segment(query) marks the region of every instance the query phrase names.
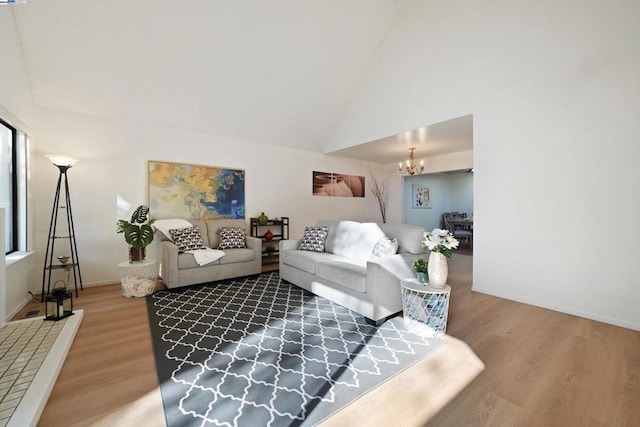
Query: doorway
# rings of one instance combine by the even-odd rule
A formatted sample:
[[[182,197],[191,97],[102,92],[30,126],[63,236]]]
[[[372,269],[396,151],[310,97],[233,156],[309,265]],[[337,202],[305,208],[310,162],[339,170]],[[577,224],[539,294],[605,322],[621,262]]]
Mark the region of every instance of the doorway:
[[[462,170],[409,176],[403,177],[403,223],[421,226],[428,230],[445,227],[442,221],[444,212],[457,212],[465,215],[470,221],[470,226],[473,227],[474,197],[473,190],[474,186],[472,170]],[[472,245],[461,245],[456,253],[472,254],[473,250]]]

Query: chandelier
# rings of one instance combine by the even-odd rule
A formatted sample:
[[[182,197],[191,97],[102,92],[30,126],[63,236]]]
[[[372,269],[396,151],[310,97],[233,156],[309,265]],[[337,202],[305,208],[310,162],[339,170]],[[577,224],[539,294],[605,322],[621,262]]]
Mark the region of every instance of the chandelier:
[[[399,164],[399,171],[404,174],[413,175],[416,173],[420,173],[424,171],[424,162],[425,161],[421,160],[419,168],[415,163],[415,159],[414,152],[415,148],[410,148],[409,160],[406,161],[406,165],[405,167],[401,161]]]

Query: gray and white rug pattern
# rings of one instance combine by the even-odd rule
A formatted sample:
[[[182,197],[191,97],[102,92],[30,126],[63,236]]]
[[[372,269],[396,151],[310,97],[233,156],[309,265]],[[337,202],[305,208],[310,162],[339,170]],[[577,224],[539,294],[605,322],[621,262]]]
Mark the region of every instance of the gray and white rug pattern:
[[[282,426],[315,424],[434,350],[442,341],[435,338],[426,339],[408,332],[400,321],[391,320],[377,328],[366,324],[364,318],[356,313],[280,280],[277,271],[256,276],[157,293],[147,298],[158,371],[168,426]]]

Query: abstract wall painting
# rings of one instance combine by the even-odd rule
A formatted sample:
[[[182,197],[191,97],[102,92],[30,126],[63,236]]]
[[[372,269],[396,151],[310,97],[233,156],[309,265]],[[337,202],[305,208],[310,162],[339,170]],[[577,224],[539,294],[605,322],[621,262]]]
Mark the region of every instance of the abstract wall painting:
[[[431,198],[430,189],[428,186],[417,184],[412,184],[412,188],[413,202],[412,207],[419,209],[431,209]]]
[[[206,166],[156,161],[148,161],[149,205],[152,217],[159,219],[179,218],[190,219],[198,219],[245,218],[245,170],[240,170]]]
[[[365,197],[365,177],[352,175],[313,171],[312,175],[313,191],[313,196],[346,197]]]

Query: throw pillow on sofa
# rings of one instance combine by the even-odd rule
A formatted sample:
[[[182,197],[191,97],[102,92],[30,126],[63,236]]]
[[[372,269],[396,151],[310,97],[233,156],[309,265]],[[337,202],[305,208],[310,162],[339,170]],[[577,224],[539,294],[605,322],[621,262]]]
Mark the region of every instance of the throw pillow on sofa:
[[[186,220],[182,219],[159,219],[154,222],[152,226],[155,230],[160,231],[165,237],[171,241],[173,241],[170,232],[171,229],[182,229],[192,227],[193,225],[192,223]]]
[[[398,249],[398,242],[396,238],[390,239],[385,237],[377,241],[372,250],[372,257],[381,257],[396,254]]]
[[[242,248],[246,248],[246,233],[243,228],[229,227],[221,227],[219,231],[220,237],[218,248],[219,250],[227,249]]]
[[[170,229],[169,232],[174,243],[178,248],[178,253],[184,253],[185,251],[207,249],[203,242],[200,235],[200,230],[198,226],[193,226],[193,227],[174,229]]]
[[[316,252],[324,252],[325,248],[325,240],[328,234],[328,227],[316,227],[306,226],[305,229],[304,235],[300,244],[299,249],[302,250]]]

